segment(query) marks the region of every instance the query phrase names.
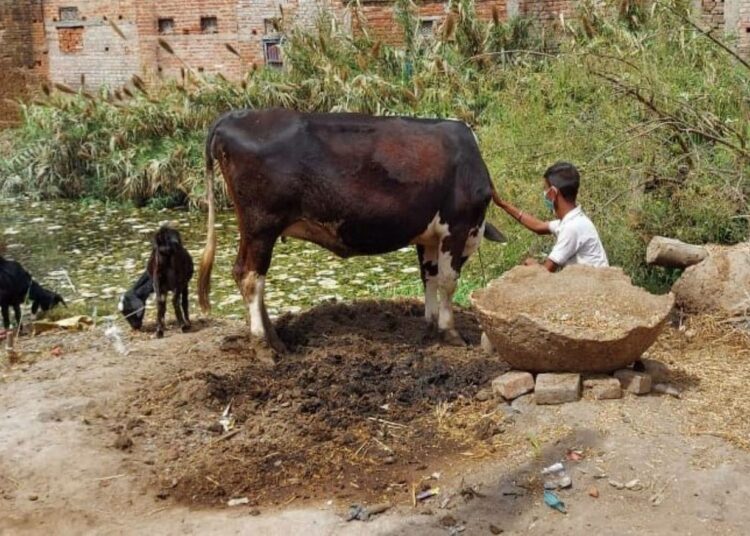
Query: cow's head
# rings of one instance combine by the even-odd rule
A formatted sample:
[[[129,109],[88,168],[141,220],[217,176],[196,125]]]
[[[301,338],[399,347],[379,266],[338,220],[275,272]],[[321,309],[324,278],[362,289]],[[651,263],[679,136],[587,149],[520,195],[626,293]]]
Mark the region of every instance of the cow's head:
[[[133,292],[129,291],[122,295],[118,304],[118,309],[124,316],[133,330],[140,330],[142,326],[145,313],[145,301],[138,298]]]

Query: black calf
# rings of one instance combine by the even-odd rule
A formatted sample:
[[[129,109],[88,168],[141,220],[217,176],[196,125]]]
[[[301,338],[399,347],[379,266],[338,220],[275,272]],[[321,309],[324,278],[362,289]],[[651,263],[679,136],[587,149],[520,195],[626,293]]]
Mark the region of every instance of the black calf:
[[[163,337],[167,293],[171,291],[173,295],[173,303],[175,314],[183,332],[187,331],[190,327],[190,323],[188,311],[188,286],[193,274],[194,266],[190,255],[182,244],[179,232],[164,225],[157,232],[152,241],[152,253],[148,263],[147,271],[151,278],[157,302],[157,325],[156,334],[157,338]]]
[[[142,326],[145,313],[146,301],[154,291],[153,283],[148,271],[145,271],[136,282],[131,289],[126,292],[121,298],[118,307],[119,310],[124,316],[134,330],[140,330]]]
[[[2,312],[3,326],[7,330],[10,326],[9,308],[13,308],[17,325],[21,322],[21,312],[20,305],[28,299],[32,304],[32,313],[36,314],[39,310],[47,311],[61,303],[65,305],[63,298],[59,295],[44,288],[33,280],[30,274],[18,263],[0,257],[0,308]]]

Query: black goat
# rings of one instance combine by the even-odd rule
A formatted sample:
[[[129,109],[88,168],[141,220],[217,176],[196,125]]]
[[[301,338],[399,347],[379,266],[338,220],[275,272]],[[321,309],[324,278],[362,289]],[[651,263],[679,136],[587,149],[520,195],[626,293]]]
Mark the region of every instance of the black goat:
[[[134,330],[140,330],[142,326],[145,313],[146,301],[154,291],[153,283],[148,271],[145,271],[136,282],[133,287],[123,294],[118,305],[119,310]]]
[[[188,286],[193,274],[194,267],[192,258],[183,245],[178,231],[167,226],[162,226],[155,235],[152,241],[152,252],[148,264],[147,271],[151,278],[157,302],[157,319],[156,338],[163,337],[167,293],[171,291],[173,295],[173,304],[176,317],[181,326],[183,332],[189,331],[190,327],[188,308]]]
[[[8,330],[10,326],[9,307],[13,308],[17,325],[21,322],[21,312],[20,305],[28,299],[32,305],[32,313],[35,314],[40,310],[45,312],[60,304],[66,305],[63,298],[58,294],[44,288],[32,279],[31,275],[17,262],[8,260],[0,256],[0,308],[2,312],[3,327]]]

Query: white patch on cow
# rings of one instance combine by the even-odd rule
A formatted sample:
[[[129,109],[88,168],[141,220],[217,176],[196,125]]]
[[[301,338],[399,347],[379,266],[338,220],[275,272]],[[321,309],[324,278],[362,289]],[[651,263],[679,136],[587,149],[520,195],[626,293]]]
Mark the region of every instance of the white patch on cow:
[[[422,233],[413,239],[411,243],[424,247],[423,263],[430,263],[438,267],[438,248],[442,240],[450,234],[447,223],[441,223],[441,217],[439,211],[433,218]],[[433,322],[439,319],[438,287],[439,289],[439,275],[432,275],[425,273],[425,318],[427,322]]]
[[[458,273],[453,269],[452,264],[453,259],[450,252],[439,251],[438,262],[438,277],[437,277],[439,292],[439,296],[438,327],[440,331],[454,329],[455,324],[453,315],[452,302],[457,285]]]
[[[247,305],[250,319],[250,328],[251,334],[257,337],[265,339],[266,335],[263,319],[265,276],[252,274],[255,279],[254,289],[252,293],[252,296]]]
[[[438,318],[438,283],[437,274],[431,274],[425,271],[425,311],[424,315],[427,322],[436,322]],[[436,245],[424,246],[424,252],[422,258],[423,266],[428,264],[437,268],[438,254],[437,244]]]
[[[420,235],[411,240],[411,244],[422,245],[428,247],[437,245],[445,236],[449,235],[449,229],[447,223],[441,223],[441,217],[439,212],[438,212]]]
[[[485,227],[485,221],[483,221],[478,227],[471,229],[467,240],[464,247],[463,256],[467,258],[474,254],[478,250],[484,235]]]
[[[117,308],[120,313],[124,312],[124,297],[121,297],[118,302],[118,304]]]

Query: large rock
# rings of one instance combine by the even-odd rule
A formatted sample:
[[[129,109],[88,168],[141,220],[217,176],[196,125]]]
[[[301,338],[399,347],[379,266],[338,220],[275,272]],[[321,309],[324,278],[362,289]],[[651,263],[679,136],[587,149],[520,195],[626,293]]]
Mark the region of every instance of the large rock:
[[[709,257],[698,264],[688,267],[672,288],[678,306],[691,313],[718,313],[731,316],[746,314],[750,308],[750,243],[746,242],[732,246],[709,246]]]
[[[570,266],[555,274],[537,267],[518,266],[471,295],[471,300],[484,330],[499,355],[516,369],[537,372],[610,372],[624,367],[639,358],[658,336],[674,303],[672,294],[657,296],[633,285],[620,268],[595,268],[583,266]]]
[[[580,397],[581,383],[581,378],[579,374],[565,373],[541,373],[536,377],[535,394],[535,401],[537,405],[558,404],[577,401]]]

